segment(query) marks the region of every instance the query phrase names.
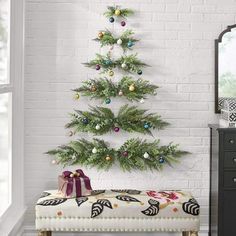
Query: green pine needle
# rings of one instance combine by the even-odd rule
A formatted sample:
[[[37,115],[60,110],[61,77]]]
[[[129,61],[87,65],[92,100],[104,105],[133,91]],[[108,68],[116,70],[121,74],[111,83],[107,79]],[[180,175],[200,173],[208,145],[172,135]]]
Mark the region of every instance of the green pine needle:
[[[48,154],[55,157],[58,164],[63,164],[64,166],[75,165],[81,165],[89,167],[95,167],[98,169],[109,170],[112,166],[112,165],[118,162],[123,171],[140,170],[155,170],[160,171],[166,164],[171,166],[172,163],[176,163],[180,157],[187,154],[187,152],[179,150],[177,145],[170,144],[166,146],[159,146],[159,139],[152,142],[147,142],[146,140],[136,139],[131,139],[126,141],[120,148],[116,149],[111,148],[102,140],[97,139],[93,139],[93,141],[88,141],[84,139],[80,139],[82,140],[71,141],[68,145],[59,147],[57,149],[46,152]],[[148,157],[145,158],[145,153],[148,153]],[[160,160],[164,160],[161,163]]]
[[[154,95],[156,94],[156,90],[158,86],[151,84],[147,81],[142,79],[141,78],[136,80],[131,77],[127,76],[124,76],[120,81],[119,83],[115,83],[110,80],[106,78],[102,78],[89,80],[85,81],[82,86],[73,90],[77,93],[81,93],[83,96],[87,96],[93,99],[102,99],[104,102],[106,98],[117,97],[117,96],[121,97],[122,96],[131,101],[139,101],[142,99],[146,99],[147,95]],[[130,91],[130,86],[134,86],[134,91]],[[123,94],[118,94],[121,92]]]

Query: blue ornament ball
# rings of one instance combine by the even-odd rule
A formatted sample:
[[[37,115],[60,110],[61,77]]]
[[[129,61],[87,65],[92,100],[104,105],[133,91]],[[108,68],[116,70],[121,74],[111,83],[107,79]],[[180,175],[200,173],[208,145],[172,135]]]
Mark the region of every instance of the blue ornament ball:
[[[159,163],[161,163],[161,164],[165,162],[163,161],[165,161],[163,157],[160,157],[159,159]]]
[[[82,119],[82,121],[84,124],[88,124],[89,122],[87,118],[86,117]]]
[[[112,24],[115,20],[114,17],[110,17],[109,20]]]
[[[142,70],[138,70],[137,74],[140,75],[142,75]]]
[[[131,41],[128,41],[127,46],[129,47],[131,47],[135,44]]]
[[[109,98],[105,99],[105,103],[108,104],[112,103],[111,102],[111,100],[112,99]]]
[[[145,129],[149,129],[150,127],[148,123],[145,123],[144,126]]]

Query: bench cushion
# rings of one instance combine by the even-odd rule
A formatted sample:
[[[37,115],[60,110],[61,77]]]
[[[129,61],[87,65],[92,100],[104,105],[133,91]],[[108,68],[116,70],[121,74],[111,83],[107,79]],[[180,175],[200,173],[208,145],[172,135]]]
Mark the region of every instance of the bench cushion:
[[[199,205],[190,193],[181,191],[153,191],[149,190],[145,191],[133,190],[118,190],[93,190],[91,196],[67,199],[62,197],[56,190],[48,191],[44,192],[37,202],[36,209],[36,227],[39,229],[56,230],[85,231],[134,231],[138,230],[143,231],[173,231],[193,230],[197,231],[199,227]]]

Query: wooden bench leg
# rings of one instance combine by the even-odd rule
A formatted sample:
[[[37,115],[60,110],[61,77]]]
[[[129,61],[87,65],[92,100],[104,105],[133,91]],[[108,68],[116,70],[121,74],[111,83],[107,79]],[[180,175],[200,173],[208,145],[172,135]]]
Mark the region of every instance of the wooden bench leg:
[[[198,232],[194,231],[184,231],[183,233],[182,231],[182,236],[198,236]]]
[[[52,236],[52,232],[50,231],[40,231],[38,235],[39,236]]]

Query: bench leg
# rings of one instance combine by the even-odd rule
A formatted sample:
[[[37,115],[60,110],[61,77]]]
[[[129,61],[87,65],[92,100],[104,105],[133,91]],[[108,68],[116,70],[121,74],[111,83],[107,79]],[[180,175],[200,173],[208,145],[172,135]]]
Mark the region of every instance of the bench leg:
[[[198,232],[194,231],[184,231],[183,233],[182,231],[182,236],[198,236]]]
[[[52,236],[52,232],[50,231],[40,231],[38,235],[39,236]]]

